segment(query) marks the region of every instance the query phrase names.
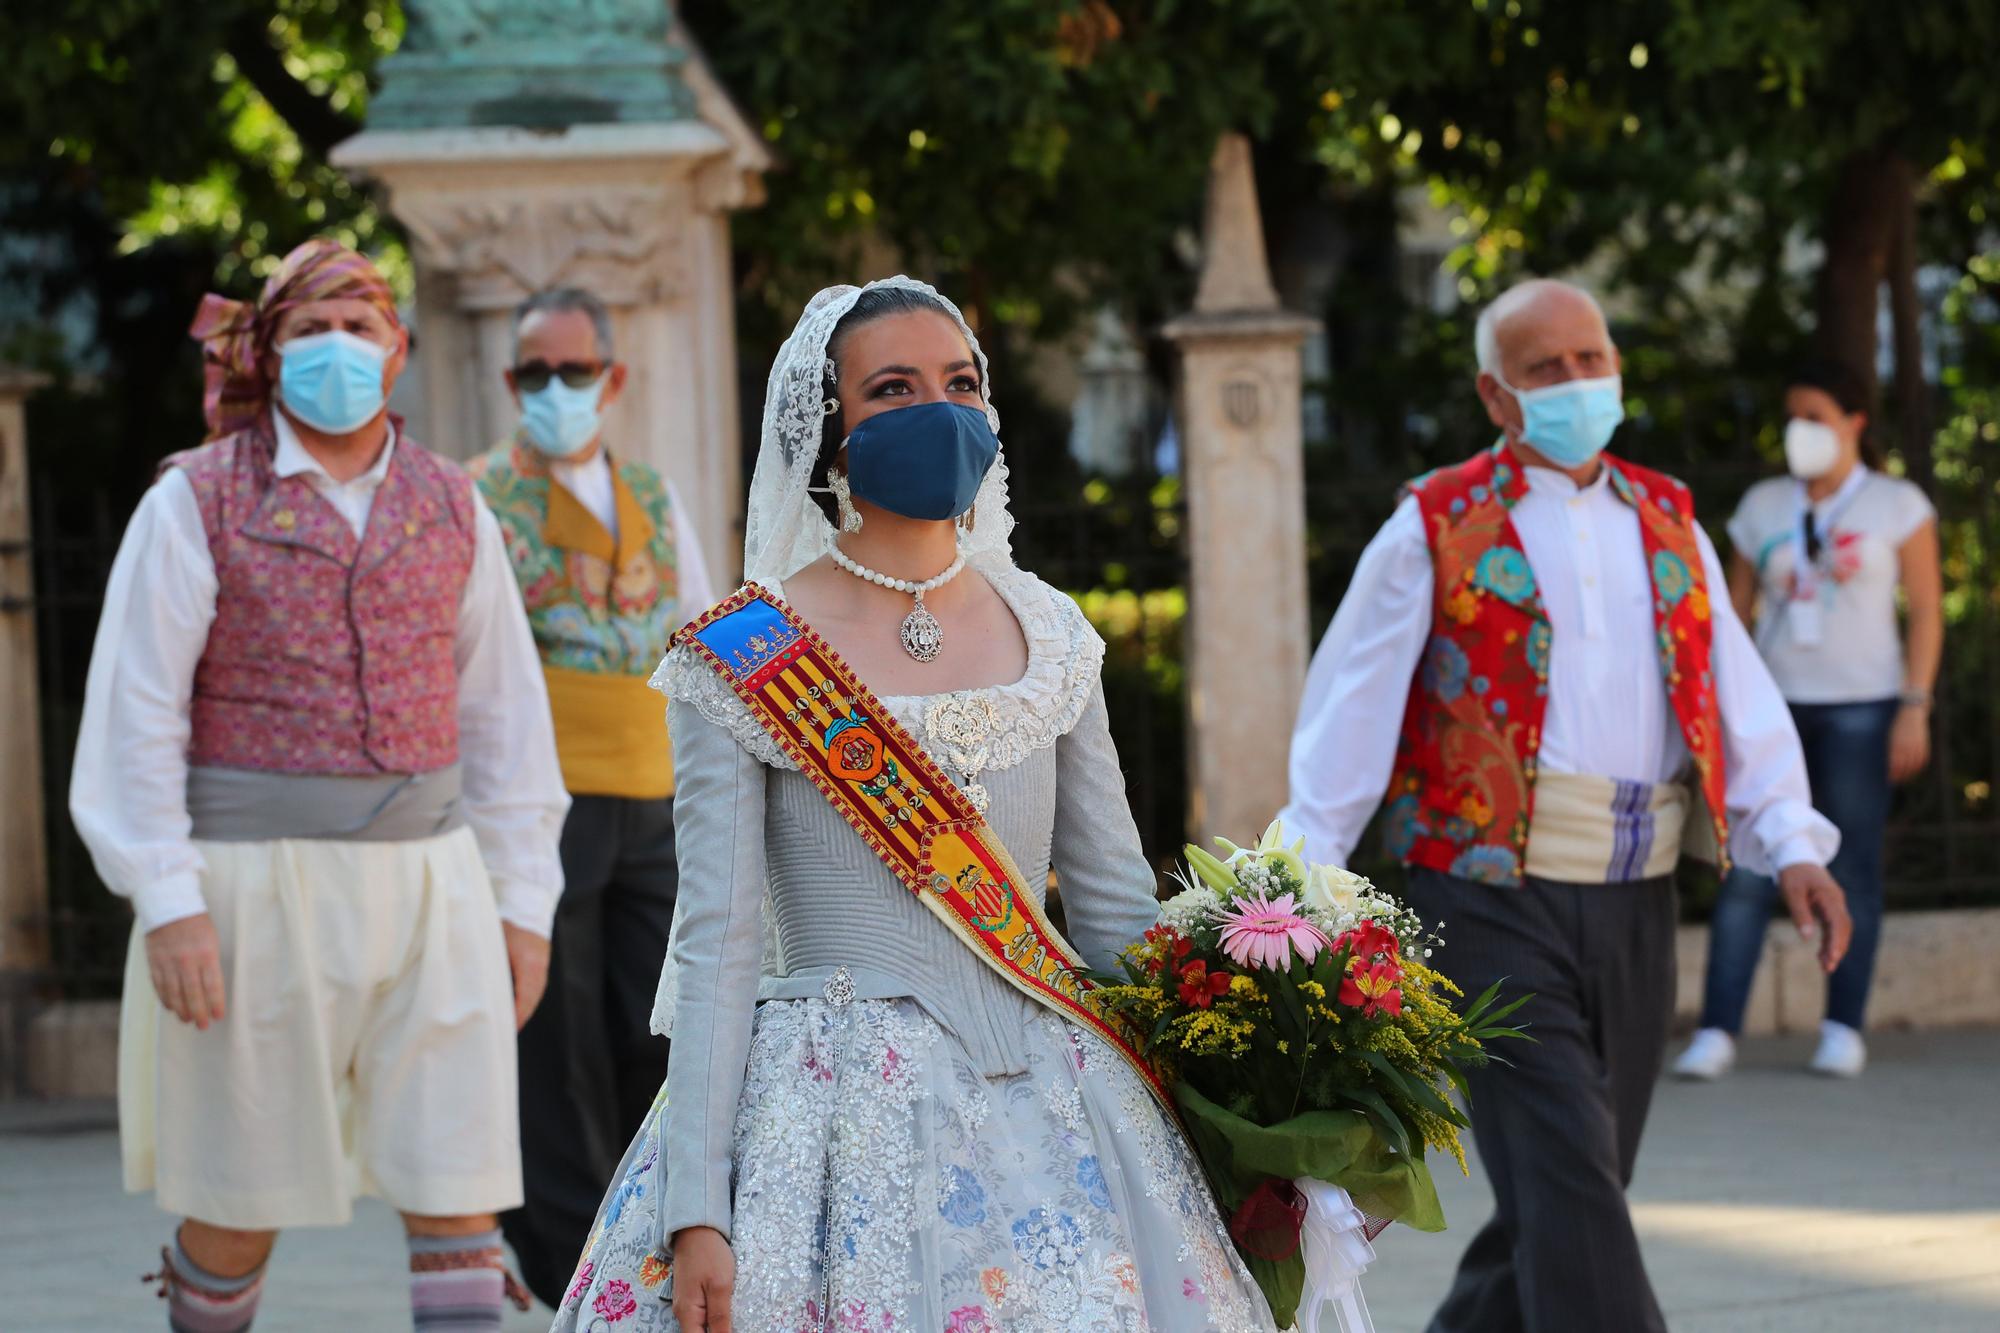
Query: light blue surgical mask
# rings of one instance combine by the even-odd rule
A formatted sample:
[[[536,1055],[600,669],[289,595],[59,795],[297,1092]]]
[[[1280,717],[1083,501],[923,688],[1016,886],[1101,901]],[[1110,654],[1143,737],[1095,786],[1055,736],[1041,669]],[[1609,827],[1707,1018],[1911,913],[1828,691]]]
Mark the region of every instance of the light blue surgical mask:
[[[1601,453],[1624,418],[1621,376],[1572,380],[1533,389],[1516,389],[1494,370],[1494,379],[1515,396],[1523,416],[1522,440],[1550,462],[1562,468],[1581,468]]]
[[[364,338],[339,330],[294,338],[278,346],[281,359],[279,391],[283,404],[302,424],[328,435],[343,435],[355,431],[379,415],[385,404],[384,369],[391,350]]]
[[[549,458],[566,459],[579,454],[598,437],[602,428],[600,400],[609,370],[583,388],[571,388],[555,377],[541,390],[521,394],[523,431],[536,449]]]

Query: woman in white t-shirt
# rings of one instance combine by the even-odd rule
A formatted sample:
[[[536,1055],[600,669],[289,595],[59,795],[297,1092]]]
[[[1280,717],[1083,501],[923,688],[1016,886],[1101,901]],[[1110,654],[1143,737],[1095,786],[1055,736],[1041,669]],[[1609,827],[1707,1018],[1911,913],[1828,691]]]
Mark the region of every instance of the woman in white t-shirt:
[[[1805,754],[1815,805],[1842,831],[1841,849],[1829,869],[1845,890],[1855,932],[1847,956],[1829,978],[1826,1016],[1812,1069],[1832,1075],[1857,1076],[1866,1061],[1861,1029],[1882,919],[1883,836],[1892,785],[1918,773],[1928,761],[1930,704],[1942,648],[1941,586],[1935,512],[1919,486],[1872,468],[1864,456],[1866,388],[1841,365],[1822,363],[1802,368],[1787,384],[1785,452],[1790,477],[1766,479],[1749,489],[1727,526],[1733,545],[1729,574],[1731,598],[1746,624],[1756,607],[1756,642],[1791,708]],[[1771,880],[1736,869],[1725,879],[1713,918],[1702,1027],[1675,1067],[1682,1076],[1713,1079],[1729,1069],[1777,890]],[[1898,590],[1907,601],[1908,641],[1898,632]]]

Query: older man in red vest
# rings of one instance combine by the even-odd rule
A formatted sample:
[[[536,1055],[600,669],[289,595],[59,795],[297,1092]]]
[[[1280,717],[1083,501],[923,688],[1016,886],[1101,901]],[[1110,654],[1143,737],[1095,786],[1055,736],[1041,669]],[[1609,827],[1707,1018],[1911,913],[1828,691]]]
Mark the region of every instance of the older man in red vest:
[[[1472,1240],[1431,1333],[1660,1333],[1664,1328],[1624,1200],[1674,1006],[1675,868],[1686,837],[1779,877],[1790,912],[1830,969],[1845,949],[1849,927],[1840,891],[1825,869],[1839,835],[1811,806],[1801,751],[1784,703],[1722,590],[1725,577],[1682,483],[1602,452],[1623,416],[1618,354],[1596,301],[1575,286],[1539,279],[1507,291],[1478,320],[1479,394],[1502,439],[1466,461],[1417,479],[1366,551],[1310,672],[1291,755],[1287,830],[1305,836],[1312,859],[1344,865],[1379,804],[1387,849],[1410,868],[1407,901],[1444,932],[1441,968],[1470,994],[1496,981],[1536,997],[1523,1013],[1535,1038],[1471,1079],[1474,1134],[1496,1196],[1496,1215]]]
[[[119,1096],[126,1183],[181,1217],[161,1277],[173,1329],[228,1333],[250,1327],[276,1230],[347,1222],[355,1193],[379,1194],[406,1216],[415,1327],[499,1328],[505,1280],[495,1214],[521,1201],[514,1036],[542,993],[561,874],[556,845],[566,806],[541,673],[498,526],[462,470],[411,441],[385,405],[409,346],[386,283],[362,255],[320,239],[287,255],[253,306],[209,297],[194,325],[208,362],[208,443],[170,458],[133,517],[112,571],[88,681],[70,807],[106,884],[132,901],[137,916],[124,993]]]

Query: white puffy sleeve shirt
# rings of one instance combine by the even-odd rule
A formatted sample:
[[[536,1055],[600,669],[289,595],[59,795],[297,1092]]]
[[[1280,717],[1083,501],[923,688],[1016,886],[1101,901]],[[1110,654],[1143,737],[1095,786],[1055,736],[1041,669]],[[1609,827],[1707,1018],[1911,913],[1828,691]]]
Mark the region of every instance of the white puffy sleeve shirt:
[[[205,864],[193,841],[185,797],[192,683],[215,613],[218,582],[194,490],[183,474],[173,469],[148,490],[130,522],[113,564],[89,671],[70,791],[70,811],[100,876],[113,891],[131,900],[142,930],[207,911],[200,885]],[[502,919],[546,937],[564,884],[557,850],[568,798],[561,779],[543,676],[498,524],[476,494],[475,560],[460,605],[456,635],[464,812],[488,867]],[[278,413],[275,469],[280,476],[304,475],[360,535],[397,443],[393,437],[372,469],[346,483],[336,482],[319,467]]]
[[[1537,763],[1543,771],[1661,782],[1676,778],[1689,759],[1656,662],[1651,585],[1636,513],[1609,485],[1609,470],[1579,489],[1565,473],[1528,467],[1528,490],[1510,514],[1543,597],[1552,628],[1548,704]],[[1290,798],[1282,817],[1289,835],[1305,837],[1310,859],[1345,866],[1391,780],[1405,707],[1433,622],[1434,572],[1417,500],[1406,496],[1366,549],[1309,671],[1289,761]],[[1725,595],[1726,579],[1707,535],[1697,534],[1714,613],[1713,659],[1722,724],[1733,860],[1760,874],[1798,863],[1826,864],[1838,848],[1838,830],[1812,808],[1801,748],[1785,702]]]

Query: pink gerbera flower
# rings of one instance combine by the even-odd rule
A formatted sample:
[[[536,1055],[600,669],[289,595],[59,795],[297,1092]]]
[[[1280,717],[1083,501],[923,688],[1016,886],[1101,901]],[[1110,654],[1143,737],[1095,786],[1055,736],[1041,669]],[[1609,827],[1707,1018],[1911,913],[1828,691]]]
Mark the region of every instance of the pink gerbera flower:
[[[1289,966],[1293,953],[1309,964],[1330,942],[1325,934],[1299,914],[1293,894],[1287,893],[1274,899],[1252,896],[1237,899],[1224,913],[1220,943],[1224,953],[1241,966],[1281,970]]]

